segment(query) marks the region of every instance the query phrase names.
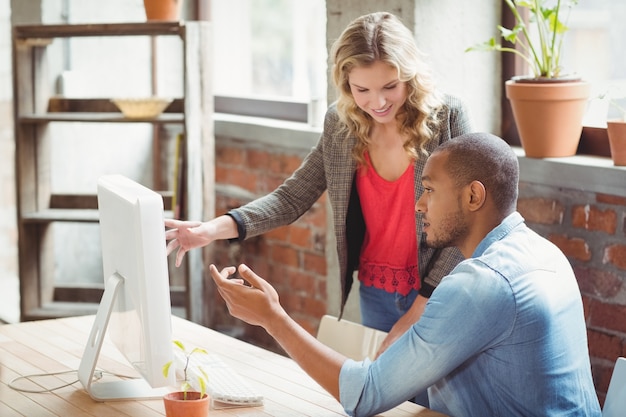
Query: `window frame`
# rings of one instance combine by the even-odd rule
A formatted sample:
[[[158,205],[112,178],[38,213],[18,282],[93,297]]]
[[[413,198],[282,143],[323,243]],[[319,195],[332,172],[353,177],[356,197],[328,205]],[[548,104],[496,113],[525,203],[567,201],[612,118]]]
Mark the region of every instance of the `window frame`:
[[[252,117],[257,117],[310,124],[315,125],[317,121],[312,119],[315,115],[315,109],[316,103],[303,101],[294,99],[293,100],[273,98],[267,98],[252,96],[232,96],[218,95],[214,97],[214,112],[219,113]],[[200,20],[211,21],[211,0],[192,0],[189,5],[188,13],[193,16],[193,20]]]
[[[304,123],[313,123],[309,116],[313,113],[309,109],[312,104],[304,101],[253,97],[249,96],[240,97],[232,96],[214,96],[214,111],[218,113],[230,114],[243,116],[258,117]]]

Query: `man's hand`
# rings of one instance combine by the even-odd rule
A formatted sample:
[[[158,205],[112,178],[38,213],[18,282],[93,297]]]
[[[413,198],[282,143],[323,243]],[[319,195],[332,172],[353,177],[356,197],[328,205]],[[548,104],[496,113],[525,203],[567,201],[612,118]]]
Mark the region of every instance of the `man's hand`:
[[[254,273],[250,268],[243,264],[237,269],[243,279],[229,279],[228,277],[235,273],[235,267],[225,267],[220,273],[214,265],[210,265],[210,273],[217,286],[219,292],[227,304],[230,314],[250,324],[262,326],[300,366],[315,380],[339,401],[339,373],[346,358],[320,342],[292,319],[287,314],[280,304],[277,292],[269,283]],[[249,286],[242,281],[247,281]]]
[[[279,303],[279,297],[275,289],[266,281],[257,275],[243,263],[238,269],[239,274],[249,285],[245,285],[242,279],[229,279],[228,277],[236,272],[235,267],[227,267],[219,271],[214,265],[210,265],[210,273],[217,286],[218,290],[225,301],[231,315],[253,325],[259,325],[269,331],[268,326],[275,322],[277,317],[287,315]]]

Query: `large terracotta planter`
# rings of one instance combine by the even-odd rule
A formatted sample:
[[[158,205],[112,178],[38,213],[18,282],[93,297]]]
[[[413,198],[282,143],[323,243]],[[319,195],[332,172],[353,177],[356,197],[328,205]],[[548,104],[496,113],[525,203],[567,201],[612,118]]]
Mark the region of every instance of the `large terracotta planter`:
[[[209,407],[210,403],[209,398],[206,393],[202,399],[199,392],[187,392],[187,399],[183,400],[184,392],[173,392],[165,395],[163,398],[166,416],[169,417],[207,417],[209,413]]]
[[[183,0],[144,0],[144,5],[147,21],[176,21],[180,20],[180,13]]]
[[[590,91],[590,84],[584,81],[562,82],[523,82],[508,80],[505,85],[507,97],[510,101],[521,143],[527,157],[537,158],[570,156],[575,154],[579,143],[582,130],[582,122]]]
[[[626,166],[626,121],[622,120],[611,120],[607,122],[607,130],[611,155],[611,157],[615,166]]]

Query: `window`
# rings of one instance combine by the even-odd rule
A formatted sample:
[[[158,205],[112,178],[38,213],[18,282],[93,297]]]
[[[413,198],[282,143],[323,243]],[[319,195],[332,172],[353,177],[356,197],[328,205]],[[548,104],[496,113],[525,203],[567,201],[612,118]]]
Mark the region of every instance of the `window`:
[[[264,112],[256,115],[299,121],[307,121],[308,106],[326,102],[326,62],[327,58],[325,32],[325,0],[212,0],[211,5],[211,20],[214,27],[215,42],[214,47],[214,89],[216,97],[216,111],[254,115],[260,108]]]
[[[626,36],[626,27],[623,23],[626,19],[626,3],[622,0],[579,0],[579,4],[572,10],[569,22],[570,32],[567,36],[563,51],[563,58],[565,67],[574,69],[585,79],[591,82],[592,88],[589,112],[587,113],[586,124],[592,126],[606,127],[606,117],[612,118],[620,116],[616,107],[610,106],[607,100],[601,101],[597,98],[608,92],[615,100],[623,103],[626,98],[626,57],[623,53],[623,40]]]

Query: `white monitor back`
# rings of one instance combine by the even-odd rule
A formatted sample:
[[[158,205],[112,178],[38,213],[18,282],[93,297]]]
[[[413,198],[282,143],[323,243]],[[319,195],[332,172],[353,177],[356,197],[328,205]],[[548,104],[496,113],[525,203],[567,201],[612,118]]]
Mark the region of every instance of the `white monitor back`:
[[[79,378],[94,399],[101,400],[160,397],[164,392],[152,388],[174,386],[173,374],[166,378],[162,373],[162,366],[173,358],[173,349],[171,327],[171,310],[163,212],[163,200],[159,194],[121,175],[106,175],[98,180],[98,205],[99,209],[105,291],[79,369]],[[111,340],[141,375],[142,379],[105,382],[96,381],[95,375],[97,359],[107,330]]]

